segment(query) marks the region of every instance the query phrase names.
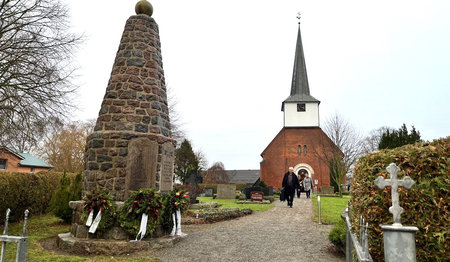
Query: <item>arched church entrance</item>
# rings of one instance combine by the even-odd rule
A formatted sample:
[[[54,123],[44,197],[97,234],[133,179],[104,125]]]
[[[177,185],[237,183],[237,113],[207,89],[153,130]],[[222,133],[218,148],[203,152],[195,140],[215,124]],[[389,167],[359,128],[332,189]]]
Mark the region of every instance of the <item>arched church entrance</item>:
[[[309,177],[310,177],[314,185],[314,169],[309,165],[305,163],[299,163],[301,164],[297,164],[294,168],[294,173],[298,175],[299,180],[303,180],[307,173]],[[314,186],[313,184],[312,191],[316,191],[318,189]]]

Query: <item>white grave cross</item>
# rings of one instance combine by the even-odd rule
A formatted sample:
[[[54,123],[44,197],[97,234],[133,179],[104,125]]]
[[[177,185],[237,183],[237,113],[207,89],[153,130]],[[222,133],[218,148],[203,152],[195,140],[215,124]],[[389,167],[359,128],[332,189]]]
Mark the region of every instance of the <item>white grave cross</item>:
[[[374,182],[379,189],[383,189],[387,186],[391,186],[392,205],[389,209],[389,213],[393,214],[394,221],[394,225],[401,226],[401,219],[400,217],[404,210],[399,204],[399,200],[398,187],[403,187],[409,190],[415,183],[409,176],[406,176],[401,180],[398,179],[397,174],[401,169],[392,162],[386,169],[391,175],[391,179],[384,179],[383,177],[379,176]]]

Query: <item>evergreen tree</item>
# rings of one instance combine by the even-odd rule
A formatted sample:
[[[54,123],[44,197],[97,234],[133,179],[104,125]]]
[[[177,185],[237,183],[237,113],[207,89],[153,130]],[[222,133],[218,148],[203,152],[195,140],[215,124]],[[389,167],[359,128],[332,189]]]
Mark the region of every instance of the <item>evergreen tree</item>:
[[[194,152],[190,143],[187,139],[184,139],[180,146],[176,151],[176,155],[175,164],[176,164],[175,173],[176,175],[184,184],[189,177],[192,171],[197,170],[200,174],[199,160],[197,156]]]
[[[53,195],[50,201],[49,206],[47,211],[52,213],[56,216],[64,220],[64,222],[69,223],[72,217],[72,210],[69,206],[70,201],[80,200],[81,196],[82,180],[82,176],[79,172],[74,179],[74,180],[71,184],[71,178],[67,176],[65,171],[60,181],[60,185]]]
[[[408,134],[408,129],[404,123],[398,130],[392,129],[387,129],[382,135],[377,149],[390,149],[398,147],[409,144],[413,144],[421,141],[421,139],[419,131],[416,131],[414,125]]]

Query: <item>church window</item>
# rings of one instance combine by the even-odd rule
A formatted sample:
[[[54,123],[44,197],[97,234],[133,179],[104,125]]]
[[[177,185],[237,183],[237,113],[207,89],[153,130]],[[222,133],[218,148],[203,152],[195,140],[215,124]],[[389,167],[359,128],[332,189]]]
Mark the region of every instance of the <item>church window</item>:
[[[0,159],[0,170],[6,170],[6,166],[7,160],[5,159]]]
[[[302,148],[302,146],[300,145],[298,145],[298,154],[301,154]]]
[[[307,152],[307,147],[305,144],[303,150],[304,154],[308,153]]]
[[[297,112],[305,112],[306,110],[305,104],[303,103],[299,104],[297,104]]]

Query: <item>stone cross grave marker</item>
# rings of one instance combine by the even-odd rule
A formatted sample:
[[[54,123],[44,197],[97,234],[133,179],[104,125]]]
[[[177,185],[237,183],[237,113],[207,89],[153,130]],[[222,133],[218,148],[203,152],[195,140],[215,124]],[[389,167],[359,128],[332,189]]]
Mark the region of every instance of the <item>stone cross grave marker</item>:
[[[398,187],[403,187],[409,190],[415,183],[409,176],[406,176],[401,180],[398,179],[397,174],[401,169],[392,162],[386,169],[391,175],[391,179],[385,179],[380,176],[375,180],[375,184],[379,189],[383,189],[387,186],[391,186],[391,191],[392,205],[389,209],[389,213],[393,214],[394,221],[394,225],[401,225],[401,219],[400,217],[404,210],[399,204],[399,200]]]

